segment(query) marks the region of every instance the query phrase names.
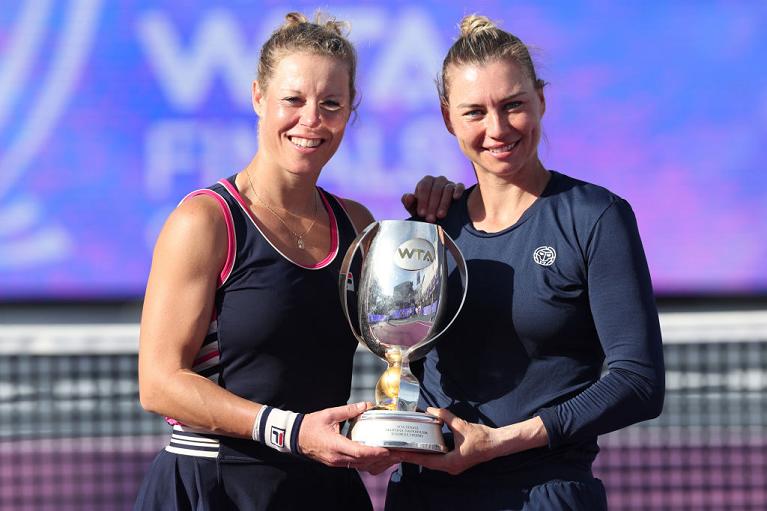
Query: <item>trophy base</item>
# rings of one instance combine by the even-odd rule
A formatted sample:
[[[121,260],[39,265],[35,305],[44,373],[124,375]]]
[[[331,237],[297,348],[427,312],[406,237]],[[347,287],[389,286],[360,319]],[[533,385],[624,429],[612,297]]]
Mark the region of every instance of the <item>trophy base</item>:
[[[447,449],[441,432],[442,422],[439,418],[425,413],[387,410],[370,410],[365,412],[351,425],[348,436],[354,441],[367,445],[392,449],[436,453],[446,453]]]

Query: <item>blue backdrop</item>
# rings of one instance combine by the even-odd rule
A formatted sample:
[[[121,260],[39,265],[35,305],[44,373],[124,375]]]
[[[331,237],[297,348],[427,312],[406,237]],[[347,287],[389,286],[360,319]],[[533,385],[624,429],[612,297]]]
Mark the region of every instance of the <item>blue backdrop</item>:
[[[433,81],[462,16],[476,10],[491,17],[535,47],[540,76],[549,82],[541,159],[550,168],[603,185],[628,199],[635,209],[658,293],[766,293],[767,285],[767,67],[763,64],[767,48],[767,2],[653,2],[551,1],[479,2],[467,9],[464,2],[377,2],[323,2],[322,9],[350,22],[360,58],[359,87],[362,99],[358,120],[349,128],[341,149],[323,173],[320,183],[339,194],[362,201],[381,219],[404,216],[397,199],[425,173],[444,174],[467,183],[475,181],[471,169],[442,125]],[[0,11],[0,299],[139,297],[143,292],[155,237],[167,214],[187,192],[239,171],[255,150],[255,118],[248,98],[260,46],[288,9],[312,13],[317,3],[64,0],[30,0],[5,4]]]

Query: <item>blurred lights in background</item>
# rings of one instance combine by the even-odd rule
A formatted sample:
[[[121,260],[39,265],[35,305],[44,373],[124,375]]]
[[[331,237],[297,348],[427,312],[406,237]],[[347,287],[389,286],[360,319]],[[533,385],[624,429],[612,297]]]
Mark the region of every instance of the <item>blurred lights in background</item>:
[[[169,210],[188,192],[241,170],[256,149],[256,122],[248,97],[260,46],[288,9],[279,2],[141,2],[89,0],[32,0],[5,5],[0,15],[0,283],[0,299],[137,298],[142,295],[154,239]],[[635,208],[658,294],[767,292],[767,174],[759,170],[767,155],[767,68],[758,64],[767,49],[762,29],[767,21],[767,4],[756,2],[665,3],[537,2],[487,2],[476,7],[535,48],[541,76],[549,82],[541,159],[549,167],[607,187],[628,199]],[[461,2],[323,3],[325,11],[352,23],[351,35],[359,51],[360,114],[320,181],[335,193],[361,200],[380,218],[403,217],[398,198],[424,174],[444,174],[471,184],[474,175],[442,123],[433,81],[466,7]],[[297,1],[289,7],[311,14],[317,5]]]

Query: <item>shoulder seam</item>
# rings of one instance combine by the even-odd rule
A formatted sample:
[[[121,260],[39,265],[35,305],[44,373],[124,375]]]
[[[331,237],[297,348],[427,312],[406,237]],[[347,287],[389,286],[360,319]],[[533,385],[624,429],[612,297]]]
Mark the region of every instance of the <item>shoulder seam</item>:
[[[604,215],[616,204],[621,201],[626,202],[625,200],[616,195],[611,193],[610,196],[610,201],[609,203],[596,218],[592,226],[586,239],[586,245],[584,248],[585,251],[591,243],[597,226],[600,222]],[[584,260],[586,263],[586,253],[584,253]]]

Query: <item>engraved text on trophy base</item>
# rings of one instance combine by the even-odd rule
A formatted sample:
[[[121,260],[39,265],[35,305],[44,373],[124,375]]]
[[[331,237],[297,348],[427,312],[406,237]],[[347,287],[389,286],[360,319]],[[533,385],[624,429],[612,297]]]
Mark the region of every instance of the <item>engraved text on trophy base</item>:
[[[350,432],[350,436],[352,440],[368,445],[399,449],[439,452],[447,452],[441,433],[441,421],[435,417],[420,413],[400,412],[365,412],[353,426]]]

